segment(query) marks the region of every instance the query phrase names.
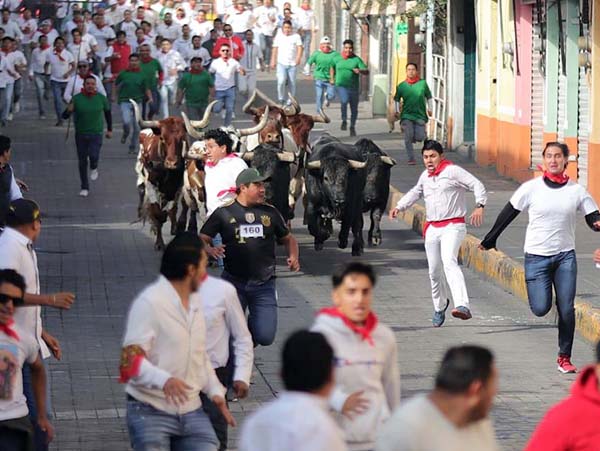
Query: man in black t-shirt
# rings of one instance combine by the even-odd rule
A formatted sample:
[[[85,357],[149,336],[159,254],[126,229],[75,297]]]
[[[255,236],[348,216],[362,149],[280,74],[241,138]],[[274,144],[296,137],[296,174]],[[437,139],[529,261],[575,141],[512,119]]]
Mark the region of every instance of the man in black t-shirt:
[[[223,246],[210,247],[207,251],[213,257],[224,257],[224,270],[222,278],[232,283],[236,288],[238,296],[244,310],[249,309],[248,325],[255,344],[266,346],[273,342],[277,325],[277,299],[275,283],[275,244],[280,243],[286,247],[288,255],[287,263],[291,271],[299,271],[298,250],[297,241],[289,231],[282,217],[275,207],[264,203],[265,195],[264,178],[260,175],[256,169],[252,168],[241,171],[236,180],[237,198],[229,204],[215,210],[201,229],[201,238],[210,245],[217,234],[222,236]]]

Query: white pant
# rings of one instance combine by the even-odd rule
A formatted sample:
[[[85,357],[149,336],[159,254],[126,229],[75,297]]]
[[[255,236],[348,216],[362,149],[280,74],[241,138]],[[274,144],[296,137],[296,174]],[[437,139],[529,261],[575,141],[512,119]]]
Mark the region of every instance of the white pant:
[[[241,94],[246,94],[250,95],[251,93],[255,91],[257,82],[257,75],[255,70],[247,70],[245,75],[238,74],[238,89]]]
[[[462,306],[469,307],[469,301],[464,276],[458,264],[457,257],[462,242],[466,235],[466,224],[450,224],[444,227],[438,227],[430,226],[427,230],[425,241],[425,248],[428,261],[430,279],[432,290],[432,298],[435,311],[442,311],[445,306],[449,288],[455,307]]]

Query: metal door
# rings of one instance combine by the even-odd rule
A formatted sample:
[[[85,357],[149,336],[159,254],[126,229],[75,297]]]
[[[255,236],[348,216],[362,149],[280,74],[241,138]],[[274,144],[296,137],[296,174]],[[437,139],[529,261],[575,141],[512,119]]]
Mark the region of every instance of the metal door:
[[[532,60],[531,83],[531,168],[534,169],[543,164],[542,156],[544,127],[544,97],[545,79],[542,67],[543,63],[542,44],[541,28],[537,9],[534,5],[532,20]]]

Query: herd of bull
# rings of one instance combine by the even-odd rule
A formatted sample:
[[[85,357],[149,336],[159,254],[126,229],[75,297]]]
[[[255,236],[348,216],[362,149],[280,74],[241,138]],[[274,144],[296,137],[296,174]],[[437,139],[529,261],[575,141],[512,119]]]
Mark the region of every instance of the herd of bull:
[[[363,228],[363,213],[369,212],[371,221],[368,237],[369,244],[375,246],[381,243],[380,221],[388,200],[391,167],[397,163],[369,139],[360,139],[354,144],[345,144],[328,134],[321,135],[316,141],[309,143],[309,135],[316,122],[330,123],[328,116],[303,114],[297,100],[290,96],[290,107],[281,108],[257,89],[242,109],[254,117],[255,126],[244,129],[223,127],[234,143],[234,151],[250,165],[269,178],[266,184],[266,201],[276,207],[287,222],[293,219],[296,201],[304,194],[304,222],[313,238],[315,250],[321,250],[325,241],[333,234],[333,220],[341,223],[338,241],[339,248],[347,248],[350,228],[353,234],[352,255],[359,256],[364,251]],[[140,128],[140,149],[136,166],[139,197],[138,218],[149,220],[156,235],[155,249],[163,249],[162,225],[170,218],[172,235],[183,230],[198,231],[198,217],[205,219],[204,162],[206,158],[203,131],[209,125],[211,112],[216,101],[209,104],[203,118],[194,122],[185,115],[152,121],[142,120],[138,105],[132,101]],[[258,97],[265,105],[258,107],[253,106]],[[181,204],[181,212],[177,218],[177,204]]]

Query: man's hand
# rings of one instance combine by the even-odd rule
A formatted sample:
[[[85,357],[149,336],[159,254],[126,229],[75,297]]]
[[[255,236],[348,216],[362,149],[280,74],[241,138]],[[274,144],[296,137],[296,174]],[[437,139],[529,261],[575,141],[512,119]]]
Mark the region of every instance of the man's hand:
[[[396,120],[400,120],[401,117],[401,113],[400,112],[396,112],[395,111],[394,116]]]
[[[15,178],[15,182],[16,182],[18,186],[21,190],[22,191],[28,192],[29,190],[29,188],[27,184],[23,181],[21,179]]]
[[[43,431],[46,435],[46,444],[48,444],[53,440],[54,436],[54,429],[52,425],[49,421],[45,414],[44,416],[38,416],[37,421],[38,425],[42,432]]]
[[[170,68],[168,72],[170,76],[176,76],[178,74],[178,70],[176,68],[172,68],[171,70]]]
[[[107,139],[111,139],[112,137],[112,132],[111,130],[107,130],[105,134],[105,136]]]
[[[276,65],[275,63],[271,63],[270,66],[271,69],[274,70],[276,69]]]
[[[242,381],[237,380],[233,382],[233,389],[237,398],[242,399],[247,397],[249,391],[249,387],[248,384]]]
[[[50,295],[50,302],[47,304],[52,307],[64,309],[69,310],[73,303],[75,299],[75,295],[70,292],[61,292]]]
[[[596,249],[596,250],[593,255],[594,262],[597,264],[600,264],[600,249]]]
[[[360,74],[360,69],[356,68],[352,69],[352,71],[356,74]]]
[[[389,219],[392,220],[397,218],[400,212],[401,211],[397,208],[395,208],[389,211]]]
[[[287,262],[288,268],[292,271],[296,272],[300,270],[300,266],[298,257],[296,256],[292,256],[288,257]]]
[[[347,417],[351,419],[358,415],[363,414],[367,410],[369,403],[368,399],[362,396],[364,392],[363,390],[354,393],[349,396],[346,400],[342,408],[342,414]]]
[[[45,330],[42,333],[42,338],[49,348],[53,355],[57,360],[61,360],[62,356],[62,350],[59,341]]]
[[[185,403],[188,399],[188,395],[187,391],[192,388],[180,379],[174,377],[170,377],[167,381],[163,387],[163,391],[165,394],[167,402],[172,403],[178,405]]]
[[[245,76],[247,72],[246,71],[244,68],[240,68],[239,71],[239,73],[243,76]]]
[[[600,231],[600,221],[597,221],[593,223],[593,227],[595,231]]]
[[[225,245],[220,245],[218,246],[207,246],[206,251],[209,256],[215,259],[220,258],[224,258],[225,256]]]
[[[430,118],[433,117],[433,111],[429,109],[427,111],[428,118],[429,116]]]
[[[480,207],[477,207],[472,213],[470,217],[470,224],[476,227],[480,227],[483,223],[483,216],[484,208]]]
[[[222,396],[216,395],[212,397],[212,401],[219,410],[223,416],[226,422],[229,426],[234,427],[237,425],[235,420],[228,408],[226,404],[225,400]]]

